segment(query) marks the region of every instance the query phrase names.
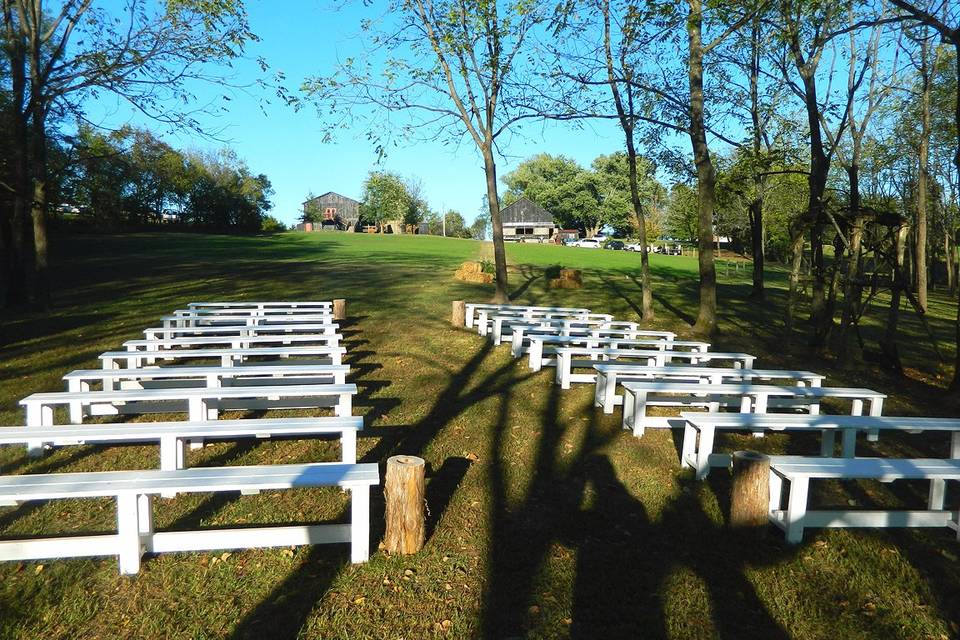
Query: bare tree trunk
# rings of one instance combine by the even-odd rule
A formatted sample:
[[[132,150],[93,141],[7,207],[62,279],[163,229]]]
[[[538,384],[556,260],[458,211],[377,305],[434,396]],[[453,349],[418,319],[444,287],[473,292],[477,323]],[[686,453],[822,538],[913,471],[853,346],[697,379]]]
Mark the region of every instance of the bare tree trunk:
[[[791,266],[789,278],[788,296],[784,332],[784,349],[789,352],[792,348],[794,330],[796,322],[797,306],[801,273],[804,242],[804,232],[801,221],[794,221],[790,228],[791,239],[790,250]]]
[[[26,62],[25,53],[19,41],[11,37],[6,52],[10,66],[11,82],[10,96],[13,174],[12,206],[10,212],[8,246],[3,258],[7,264],[8,284],[4,304],[8,306],[23,304],[29,300],[29,275],[32,263],[32,251],[27,233],[26,221],[29,203],[28,197],[29,181],[28,163],[29,159],[28,116],[24,111],[26,92]],[[4,20],[6,28],[10,30],[12,23],[11,6],[4,5]]]
[[[687,23],[689,46],[688,70],[690,91],[690,136],[693,149],[698,181],[699,208],[698,225],[698,250],[700,283],[699,290],[699,310],[694,329],[697,333],[708,335],[716,331],[717,319],[716,274],[713,255],[713,219],[715,200],[715,172],[711,159],[706,135],[704,105],[703,80],[702,6],[700,0],[688,0],[689,12]]]
[[[930,76],[931,72],[928,65],[928,54],[929,44],[927,39],[922,39],[920,45],[921,66],[920,77],[922,85],[921,106],[921,134],[919,150],[919,167],[917,183],[916,214],[916,243],[914,255],[916,289],[918,302],[923,310],[927,311],[927,271],[926,256],[927,234],[927,200],[928,162],[930,131],[930,99],[931,88]]]
[[[639,236],[641,247],[642,316],[644,320],[654,320],[654,313],[652,301],[652,285],[650,276],[648,242],[643,207],[639,195],[637,169],[637,158],[633,138],[633,132],[632,127],[626,136],[629,171],[629,178],[632,204],[639,227]]]
[[[754,19],[751,31],[750,103],[750,109],[752,125],[752,147],[754,158],[754,197],[749,206],[748,210],[751,238],[751,250],[753,263],[752,276],[752,290],[749,298],[762,301],[765,297],[764,286],[764,260],[763,196],[764,178],[760,174],[759,160],[761,149],[761,126],[759,98],[760,50],[760,20],[759,15]]]
[[[894,249],[893,279],[885,333],[880,343],[881,351],[881,362],[886,368],[902,373],[902,367],[897,342],[898,326],[902,293],[908,282],[903,276],[903,267],[905,263],[905,249],[907,242],[908,227],[903,226],[894,233]]]
[[[505,253],[502,221],[500,213],[499,198],[497,188],[497,170],[491,142],[482,150],[483,154],[488,204],[492,227],[492,235],[494,251],[495,271],[495,291],[493,302],[502,304],[509,302],[507,267]]]
[[[952,238],[953,231],[948,223],[944,236],[944,243],[947,278],[947,289],[952,296],[956,291],[956,272],[955,249]]]
[[[954,31],[955,37],[953,41],[955,57],[954,56],[956,79],[956,93],[954,102],[955,108],[954,120],[956,127],[956,148],[954,159],[956,174],[960,181],[960,33]],[[958,304],[955,326],[955,348],[954,377],[949,389],[954,392],[960,390],[960,304]]]

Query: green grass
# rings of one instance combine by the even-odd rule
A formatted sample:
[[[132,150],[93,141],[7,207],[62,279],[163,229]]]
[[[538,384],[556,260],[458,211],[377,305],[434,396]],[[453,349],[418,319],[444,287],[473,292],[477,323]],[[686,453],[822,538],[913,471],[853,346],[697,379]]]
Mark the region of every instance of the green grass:
[[[480,244],[468,240],[335,234],[285,234],[254,238],[157,234],[55,237],[53,247],[57,310],[48,314],[7,314],[0,325],[0,425],[22,422],[16,401],[33,391],[62,389],[61,375],[74,368],[95,366],[98,353],[115,348],[172,309],[203,299],[348,299],[351,318],[344,331],[366,427],[358,448],[363,461],[381,462],[395,453],[420,455],[429,462],[429,538],[422,553],[408,558],[376,553],[366,566],[350,566],[345,548],[335,546],[148,557],[137,578],[119,578],[113,558],[0,564],[0,637],[273,638],[564,638],[950,638],[960,634],[960,547],[948,530],[816,531],[795,548],[774,533],[761,542],[744,541],[724,529],[730,480],[722,471],[699,483],[677,469],[677,441],[663,430],[638,439],[620,430],[618,418],[595,412],[587,385],[560,393],[547,372],[536,374],[471,333],[448,326],[451,299],[486,300],[491,288],[457,282],[451,276],[460,262],[480,256]],[[772,269],[769,303],[749,303],[749,271],[720,271],[720,330],[714,349],[753,351],[760,366],[814,369],[828,374],[828,383],[867,386],[890,393],[889,414],[956,415],[957,403],[942,392],[949,370],[937,361],[911,313],[905,311],[903,353],[910,377],[897,380],[863,362],[843,372],[803,348],[791,356],[783,352],[783,273]],[[519,244],[510,248],[512,292],[522,303],[582,305],[626,319],[635,318],[639,295],[637,254]],[[330,489],[255,496],[184,496],[157,502],[159,528],[344,518],[345,497]],[[39,460],[26,459],[19,447],[0,450],[0,470],[6,474],[154,467],[155,447],[64,447]],[[114,516],[110,501],[71,501],[0,509],[0,535],[110,529]],[[651,262],[655,280],[656,327],[686,332],[696,309],[696,264],[691,258],[654,255]],[[336,459],[337,445],[324,440],[214,444],[190,455],[192,465],[255,464]],[[923,504],[923,485],[839,483],[819,486],[815,499],[826,504]],[[948,443],[942,437],[886,437],[860,447],[860,455],[944,455]],[[780,435],[758,440],[731,434],[718,447],[801,453],[817,451],[814,439]],[[930,318],[945,358],[952,359],[953,302],[934,292]],[[584,270],[584,290],[549,290],[542,273],[554,264]],[[874,344],[883,316],[879,305],[866,317],[864,340]],[[382,496],[374,496],[374,535],[382,534]]]

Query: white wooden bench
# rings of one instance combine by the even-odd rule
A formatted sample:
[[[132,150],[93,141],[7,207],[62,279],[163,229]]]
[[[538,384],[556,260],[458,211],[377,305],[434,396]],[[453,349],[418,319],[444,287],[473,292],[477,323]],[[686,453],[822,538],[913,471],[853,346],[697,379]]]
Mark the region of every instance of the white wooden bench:
[[[664,367],[674,360],[685,360],[690,366],[706,362],[729,361],[735,365],[745,367],[752,365],[754,357],[748,354],[739,353],[638,349],[600,347],[596,348],[578,347],[561,347],[556,350],[556,382],[567,390],[573,382],[594,384],[598,375],[593,367],[598,361],[615,361],[633,360],[637,366]],[[573,373],[576,368],[587,369],[586,373]]]
[[[225,308],[197,308],[177,309],[172,314],[178,316],[198,316],[202,315],[221,316],[274,316],[293,317],[301,315],[332,315],[332,307],[310,307],[306,308],[288,307],[229,307]]]
[[[708,351],[710,344],[705,342],[652,339],[629,340],[617,337],[600,337],[584,335],[558,336],[554,335],[530,335],[527,353],[529,367],[534,371],[538,371],[544,366],[557,365],[560,348],[573,348],[625,350],[636,348],[640,350],[670,352],[677,350],[704,353]]]
[[[188,304],[188,309],[225,309],[236,308],[245,309],[249,308],[260,309],[278,308],[281,309],[304,309],[308,308],[313,309],[332,309],[333,305],[332,301],[239,301],[237,302],[192,302]]]
[[[170,386],[184,387],[197,386],[239,386],[243,384],[315,384],[322,383],[345,384],[347,375],[350,371],[350,365],[289,364],[285,363],[226,367],[216,366],[172,366],[123,369],[103,369],[75,370],[62,377],[67,383],[67,390],[77,392],[92,390],[92,385],[99,385],[99,390],[131,389],[148,388],[144,381],[170,381]],[[155,386],[166,386],[158,382]]]
[[[296,323],[292,324],[225,325],[190,327],[153,327],[145,329],[143,333],[146,339],[163,338],[175,338],[183,336],[215,336],[219,335],[230,336],[252,336],[289,333],[291,334],[310,333],[331,335],[339,333],[339,325],[335,323]]]
[[[190,421],[216,420],[221,410],[313,408],[332,406],[337,417],[351,416],[353,396],[357,393],[356,385],[313,384],[309,385],[285,385],[203,388],[166,388],[104,391],[35,393],[19,401],[26,411],[27,427],[51,426],[55,423],[54,409],[58,406],[70,407],[71,421],[77,416],[136,415],[151,413],[187,413]],[[32,456],[41,453],[43,440],[34,440],[28,446],[28,451]],[[328,399],[329,405],[320,399]]]
[[[693,381],[716,384],[727,382],[744,382],[782,380],[792,384],[815,386],[821,386],[825,376],[807,371],[719,367],[673,365],[660,367],[643,365],[642,363],[620,363],[606,362],[592,364],[596,372],[595,406],[602,407],[605,414],[612,414],[616,406],[622,404],[623,398],[615,392],[619,381],[626,380],[634,381],[651,380]]]
[[[714,453],[715,434],[718,430],[785,431],[819,432],[821,436],[821,456],[832,457],[835,451],[835,432],[842,433],[841,457],[855,457],[857,433],[866,433],[870,438],[882,431],[894,431],[914,434],[925,432],[945,432],[951,435],[949,458],[960,458],[960,419],[954,418],[945,419],[941,418],[889,416],[783,414],[779,413],[755,414],[685,412],[680,415],[685,424],[680,466],[695,469],[698,479],[706,478],[711,467],[730,465],[730,455]]]
[[[217,360],[223,367],[236,366],[251,358],[264,358],[279,359],[312,357],[322,360],[324,364],[341,365],[343,356],[346,352],[345,347],[307,346],[285,346],[283,347],[257,347],[241,349],[193,349],[130,351],[112,351],[103,353],[99,357],[105,369],[120,368],[120,363],[125,363],[125,368],[142,368],[148,361],[157,359],[172,360]],[[290,363],[297,363],[296,358]]]
[[[206,313],[199,311],[188,314],[180,315],[167,315],[160,318],[162,326],[166,328],[180,328],[206,326],[243,326],[314,323],[333,323],[333,316],[329,313],[316,313],[292,315],[262,315]]]
[[[380,483],[377,464],[313,463],[309,464],[196,468],[177,470],[149,470],[0,476],[0,501],[8,504],[29,501],[112,497],[116,499],[117,533],[60,537],[40,537],[0,541],[0,560],[11,561],[75,557],[118,556],[120,574],[138,574],[143,554],[224,549],[240,549],[326,543],[350,543],[352,563],[365,562],[369,557],[370,487]],[[285,525],[180,531],[155,531],[152,505],[156,496],[183,493],[213,493],[238,492],[245,494],[298,488],[315,488],[329,486],[340,487],[350,492],[350,524]]]
[[[706,384],[675,382],[624,382],[623,429],[631,429],[634,435],[642,437],[645,427],[662,427],[684,426],[684,421],[675,418],[653,418],[646,416],[646,406],[706,406],[710,412],[717,412],[720,407],[738,406],[740,413],[766,413],[769,408],[804,408],[812,414],[818,414],[820,402],[828,398],[851,400],[851,415],[861,415],[865,401],[869,406],[869,415],[880,416],[885,395],[870,389],[838,387],[812,387],[761,385],[746,383]]]
[[[556,326],[548,326],[529,324],[511,324],[511,352],[514,357],[519,357],[529,352],[531,337],[536,336],[559,336],[563,337],[576,336],[629,340],[647,340],[653,342],[671,343],[675,338],[675,334],[671,332],[640,329],[635,323],[612,322],[593,326],[582,326],[578,324],[566,323]]]
[[[946,480],[960,480],[960,459],[900,459],[773,456],[771,460],[770,479],[770,521],[785,532],[787,543],[798,543],[802,541],[804,529],[827,527],[946,527],[959,532],[957,512],[944,510],[944,489]],[[809,510],[809,482],[815,479],[874,480],[885,482],[906,479],[926,480],[931,482],[926,510],[875,510],[851,509]],[[782,505],[783,481],[789,482],[789,493],[786,508]]]
[[[574,310],[570,311],[562,310],[546,311],[532,310],[489,310],[481,309],[476,312],[474,323],[480,336],[488,336],[493,329],[493,317],[498,316],[509,318],[515,318],[519,320],[544,319],[582,319],[588,317],[593,312]]]
[[[41,440],[51,446],[116,443],[157,443],[160,448],[160,469],[170,470],[185,468],[185,441],[234,440],[249,438],[295,437],[310,438],[320,435],[339,434],[341,442],[341,462],[356,463],[357,432],[363,428],[362,416],[339,417],[283,418],[248,419],[205,421],[142,422],[69,426],[63,425],[40,427],[0,427],[0,445],[27,445]]]
[[[138,339],[125,341],[123,345],[128,351],[149,350],[164,350],[188,348],[216,348],[221,345],[225,348],[239,349],[265,346],[302,345],[317,344],[332,347],[339,346],[340,334],[285,334],[249,336],[180,336],[173,338],[160,338]]]
[[[495,311],[497,310],[515,312],[521,312],[526,311],[531,313],[536,312],[584,313],[589,313],[590,309],[582,308],[548,307],[502,304],[480,303],[473,303],[467,302],[465,305],[465,325],[468,329],[474,327],[476,319],[480,311]]]
[[[553,333],[554,329],[562,332],[565,327],[569,331],[576,329],[586,330],[592,327],[601,327],[616,322],[611,314],[590,313],[586,314],[579,314],[574,317],[544,318],[533,318],[517,317],[510,315],[494,315],[490,317],[490,339],[495,344],[513,341],[513,328],[517,326],[528,327],[534,322],[539,326],[543,326],[545,331]]]

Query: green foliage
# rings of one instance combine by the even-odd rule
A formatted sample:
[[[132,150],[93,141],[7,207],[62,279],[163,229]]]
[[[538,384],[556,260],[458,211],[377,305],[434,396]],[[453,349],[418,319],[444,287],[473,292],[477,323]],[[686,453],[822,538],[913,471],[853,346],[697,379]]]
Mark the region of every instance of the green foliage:
[[[427,212],[426,202],[419,195],[419,186],[413,186],[397,174],[383,171],[371,171],[363,184],[360,209],[360,216],[365,223],[380,226],[389,221],[398,221],[404,224],[418,224],[425,216]]]
[[[215,153],[183,152],[174,149],[145,130],[126,127],[106,135],[89,127],[81,127],[76,138],[76,149],[80,160],[73,165],[67,177],[64,196],[90,218],[104,225],[158,223],[164,221],[175,221],[211,230],[257,231],[261,229],[264,215],[272,206],[269,199],[273,192],[269,179],[263,174],[255,175],[233,152],[226,150]]]
[[[286,225],[272,216],[268,215],[263,218],[261,225],[261,230],[268,233],[282,232],[287,230]]]
[[[677,183],[671,188],[667,207],[666,230],[669,234],[682,240],[689,241],[697,239],[699,198],[695,189],[684,183]]]

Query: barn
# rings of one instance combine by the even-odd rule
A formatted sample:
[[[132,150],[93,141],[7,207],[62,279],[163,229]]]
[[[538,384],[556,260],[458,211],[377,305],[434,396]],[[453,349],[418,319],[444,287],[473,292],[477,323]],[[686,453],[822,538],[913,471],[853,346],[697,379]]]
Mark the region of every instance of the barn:
[[[347,231],[356,231],[360,221],[359,202],[353,199],[331,191],[309,199],[303,203],[303,213],[304,217],[303,230],[335,229]]]
[[[505,241],[545,242],[550,240],[558,228],[551,214],[542,207],[525,197],[519,199],[501,210],[501,218],[503,225],[503,233]]]

